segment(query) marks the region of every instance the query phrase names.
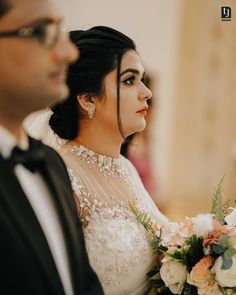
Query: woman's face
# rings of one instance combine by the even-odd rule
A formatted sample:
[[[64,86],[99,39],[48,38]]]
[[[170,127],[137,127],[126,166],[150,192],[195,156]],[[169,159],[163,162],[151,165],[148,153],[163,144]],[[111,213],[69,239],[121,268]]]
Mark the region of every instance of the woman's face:
[[[147,100],[151,97],[152,93],[144,84],[144,69],[139,56],[135,51],[131,50],[123,54],[120,70],[120,117],[124,135],[127,136],[133,133],[141,131],[145,128],[146,124],[145,117],[147,113],[147,107],[148,109]],[[120,133],[117,121],[117,68],[116,68],[106,76],[104,80],[104,98],[96,104],[96,113],[100,118],[100,123],[102,119],[106,125],[111,127]]]

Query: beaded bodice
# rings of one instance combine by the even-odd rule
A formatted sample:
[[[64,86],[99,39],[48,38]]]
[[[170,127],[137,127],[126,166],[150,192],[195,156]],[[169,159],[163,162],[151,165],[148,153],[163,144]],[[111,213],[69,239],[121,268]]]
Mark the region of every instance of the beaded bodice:
[[[83,146],[74,146],[64,145],[59,151],[67,165],[73,188],[79,216],[83,224],[86,246],[91,264],[98,276],[103,286],[105,294],[114,295],[140,295],[145,293],[147,286],[146,272],[149,271],[153,263],[153,254],[143,226],[138,224],[130,209],[130,204],[133,204],[145,211],[159,224],[165,223],[167,220],[158,210],[144,188],[136,171],[130,162],[122,156],[115,158],[97,154]]]

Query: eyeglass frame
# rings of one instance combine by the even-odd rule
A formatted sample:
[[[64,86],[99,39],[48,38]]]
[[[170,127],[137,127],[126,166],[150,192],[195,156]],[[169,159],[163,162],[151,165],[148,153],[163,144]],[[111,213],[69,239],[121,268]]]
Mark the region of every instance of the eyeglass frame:
[[[34,37],[38,39],[39,43],[40,43],[46,47],[53,47],[58,41],[64,30],[62,28],[62,20],[55,22],[51,20],[44,20],[34,25],[26,27],[22,27],[22,28],[10,31],[0,31],[0,38],[9,37],[28,38],[32,38]],[[46,40],[47,36],[47,29],[46,31],[47,26],[51,26],[49,25],[55,25],[57,30],[54,32],[56,32],[54,38],[47,44]]]

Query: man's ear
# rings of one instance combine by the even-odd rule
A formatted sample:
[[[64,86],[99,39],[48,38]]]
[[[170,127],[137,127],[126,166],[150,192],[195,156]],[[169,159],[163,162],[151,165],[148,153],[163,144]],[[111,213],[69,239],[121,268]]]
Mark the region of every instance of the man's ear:
[[[79,104],[82,108],[84,110],[87,112],[92,108],[96,109],[95,108],[95,101],[92,95],[88,93],[87,94],[83,94],[77,95],[77,100]]]

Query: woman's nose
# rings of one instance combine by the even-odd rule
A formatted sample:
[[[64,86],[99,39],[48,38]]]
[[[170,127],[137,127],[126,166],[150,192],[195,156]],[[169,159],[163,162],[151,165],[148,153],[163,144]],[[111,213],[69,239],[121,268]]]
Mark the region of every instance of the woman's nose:
[[[144,99],[148,100],[149,99],[152,97],[152,92],[149,88],[144,85],[144,86],[141,91],[141,98]]]

